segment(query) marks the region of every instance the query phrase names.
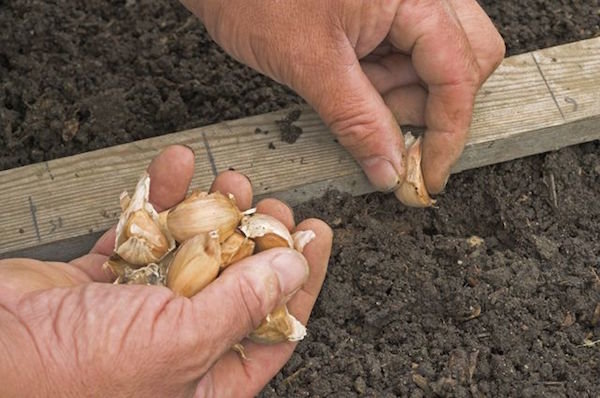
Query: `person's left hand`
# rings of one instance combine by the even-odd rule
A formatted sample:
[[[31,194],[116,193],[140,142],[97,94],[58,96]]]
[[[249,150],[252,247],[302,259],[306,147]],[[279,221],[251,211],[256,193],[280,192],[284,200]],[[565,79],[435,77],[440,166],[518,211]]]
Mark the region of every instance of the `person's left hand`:
[[[25,259],[0,260],[0,365],[2,396],[111,396],[144,397],[170,396],[254,396],[274,376],[290,357],[295,347],[294,342],[267,346],[244,341],[248,361],[229,349],[250,333],[266,315],[282,302],[286,302],[291,313],[305,324],[323,283],[332,241],[331,229],[321,221],[312,219],[295,226],[291,210],[281,202],[267,199],[257,205],[258,211],[275,216],[292,230],[312,229],[317,237],[304,248],[304,257],[293,250],[273,249],[245,259],[231,266],[216,280],[192,298],[178,297],[165,287],[109,284],[114,279],[102,267],[114,245],[114,229],[104,235],[89,254],[68,263],[47,262]],[[148,170],[152,179],[150,200],[158,210],[172,207],[184,198],[193,173],[193,153],[183,146],[172,146],[163,151],[152,163]],[[210,190],[234,194],[240,209],[247,209],[252,203],[251,184],[241,173],[225,172],[215,179]]]

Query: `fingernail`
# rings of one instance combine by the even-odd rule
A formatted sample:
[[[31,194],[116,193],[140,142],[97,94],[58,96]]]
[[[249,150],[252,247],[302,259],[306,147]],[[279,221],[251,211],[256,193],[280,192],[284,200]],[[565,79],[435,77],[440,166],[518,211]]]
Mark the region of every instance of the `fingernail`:
[[[250,178],[247,174],[240,172],[239,173],[246,178],[251,185],[252,185],[252,182]]]
[[[361,161],[360,163],[365,173],[374,187],[379,190],[385,192],[393,191],[398,187],[401,182],[401,174],[399,173],[388,159],[381,157],[373,157]]]
[[[289,296],[298,290],[307,280],[309,273],[308,265],[305,259],[301,254],[290,249],[291,250],[286,250],[279,254],[271,260],[271,267],[276,272],[284,296]]]
[[[190,146],[186,144],[179,144],[184,147],[185,147],[191,151],[194,156],[195,156],[195,152],[193,148]]]

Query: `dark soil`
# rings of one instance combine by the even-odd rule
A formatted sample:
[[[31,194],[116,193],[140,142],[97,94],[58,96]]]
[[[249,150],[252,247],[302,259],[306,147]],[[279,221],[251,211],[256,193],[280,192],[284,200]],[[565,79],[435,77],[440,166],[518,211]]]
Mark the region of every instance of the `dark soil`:
[[[301,110],[296,109],[291,111],[281,120],[276,121],[276,123],[281,132],[281,140],[290,144],[294,144],[303,132],[302,128],[293,124],[301,117]]]
[[[230,119],[263,113],[301,102],[291,91],[242,66],[227,56],[209,39],[200,23],[176,1],[158,0],[53,0],[0,0],[0,156],[0,170],[56,158]],[[484,0],[483,4],[505,37],[509,55],[589,37],[599,34],[598,0],[554,0],[502,1]]]
[[[287,365],[263,393],[262,397],[392,396],[593,397],[600,396],[600,345],[585,347],[584,341],[600,339],[597,309],[600,296],[600,141],[549,154],[466,172],[452,178],[436,209],[406,209],[390,195],[374,194],[356,198],[334,193],[296,208],[296,218],[321,217],[334,228],[335,245],[326,282],[309,324],[309,334]]]
[[[548,154],[466,172],[452,178],[436,209],[406,209],[388,195],[376,194],[355,198],[335,193],[296,208],[298,220],[311,215],[325,219],[335,230],[335,242],[328,277],[309,324],[309,334],[283,370],[263,391],[262,397],[331,396],[481,396],[580,397],[600,395],[599,367],[600,347],[589,344],[600,338],[600,201],[600,142],[594,142]],[[84,1],[0,0],[0,170],[197,126],[274,110],[301,102],[292,92],[245,68],[223,54],[206,35],[201,25],[177,3],[164,0]],[[507,40],[508,55],[599,35],[599,0],[499,1],[486,0],[482,2]]]

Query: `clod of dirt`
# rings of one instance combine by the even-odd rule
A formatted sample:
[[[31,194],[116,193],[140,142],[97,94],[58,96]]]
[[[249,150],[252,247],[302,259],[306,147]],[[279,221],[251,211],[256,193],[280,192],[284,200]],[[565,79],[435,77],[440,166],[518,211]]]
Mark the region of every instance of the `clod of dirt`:
[[[302,128],[293,124],[295,122],[300,118],[301,114],[301,110],[297,109],[288,113],[285,118],[277,121],[276,122],[281,132],[281,140],[290,144],[295,143],[299,137],[303,132]]]

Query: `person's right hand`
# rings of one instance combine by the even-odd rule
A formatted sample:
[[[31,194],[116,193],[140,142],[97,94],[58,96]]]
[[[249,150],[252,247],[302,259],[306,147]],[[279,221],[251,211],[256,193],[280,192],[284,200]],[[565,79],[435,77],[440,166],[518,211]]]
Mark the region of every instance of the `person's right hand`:
[[[404,145],[398,124],[425,125],[422,167],[426,186],[430,193],[439,193],[444,187],[452,166],[462,153],[471,121],[475,95],[481,85],[500,63],[504,55],[504,42],[491,22],[476,0],[306,0],[299,1],[252,0],[181,0],[187,7],[200,17],[212,37],[231,55],[262,73],[293,88],[310,104],[359,163],[374,186],[383,191],[393,190],[405,177]]]

